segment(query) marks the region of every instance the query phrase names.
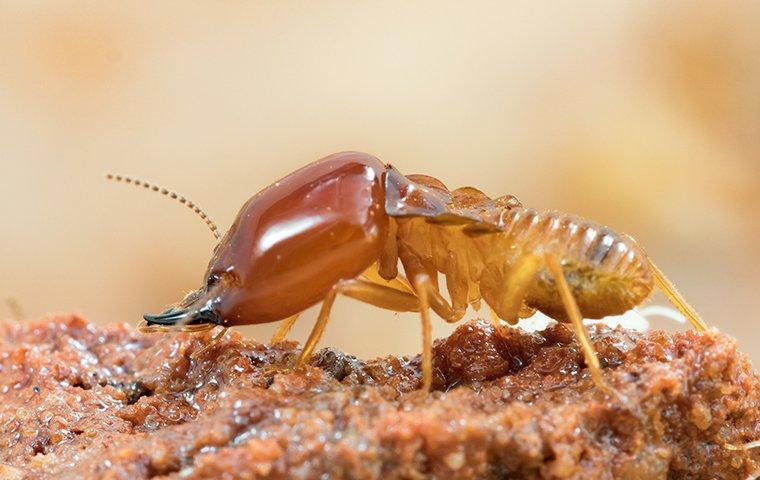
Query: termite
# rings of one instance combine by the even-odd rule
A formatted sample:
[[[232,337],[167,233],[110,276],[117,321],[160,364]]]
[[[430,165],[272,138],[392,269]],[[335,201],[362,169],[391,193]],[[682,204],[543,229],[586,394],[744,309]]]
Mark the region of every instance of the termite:
[[[290,174],[254,195],[244,204],[232,226],[220,240],[216,227],[197,205],[168,190],[140,180],[114,175],[108,178],[132,183],[176,198],[201,215],[219,241],[207,268],[202,287],[159,315],[145,314],[142,331],[182,330],[195,332],[222,326],[216,341],[229,327],[283,321],[272,341],[283,340],[300,313],[314,304],[322,303],[316,322],[296,361],[296,369],[306,364],[324,332],[336,296],[343,295],[395,312],[420,312],[423,342],[421,391],[429,392],[432,385],[432,345],[430,309],[447,322],[459,322],[470,305],[477,309],[484,301],[498,318],[512,324],[538,310],[558,321],[570,323],[581,345],[587,367],[596,386],[609,392],[583,320],[622,314],[647,300],[656,284],[697,330],[705,331],[705,323],[633,238],[578,216],[551,211],[539,212],[525,207],[511,194],[493,199],[471,186],[450,190],[440,180],[424,175],[405,175],[370,154],[355,152],[332,154]],[[450,301],[440,293],[438,274],[445,276]],[[398,272],[399,261],[406,276]]]

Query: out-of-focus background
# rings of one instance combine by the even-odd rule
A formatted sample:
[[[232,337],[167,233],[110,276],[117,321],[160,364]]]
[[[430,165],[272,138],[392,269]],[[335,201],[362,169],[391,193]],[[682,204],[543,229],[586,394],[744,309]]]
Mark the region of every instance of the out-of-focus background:
[[[248,197],[277,178],[329,153],[350,149],[371,152],[405,172],[433,174],[451,186],[474,185],[493,195],[515,193],[526,205],[576,212],[636,236],[710,324],[737,337],[743,349],[759,360],[760,281],[760,2],[451,2],[445,1],[105,2],[5,0],[0,7],[0,299],[12,297],[29,318],[53,312],[79,311],[95,322],[138,322],[142,313],[158,311],[199,285],[214,242],[204,226],[188,211],[163,197],[103,180],[106,171],[137,175],[172,187],[196,201],[225,229]],[[421,343],[416,315],[396,315],[340,298],[324,342],[360,355],[418,352]],[[317,313],[308,311],[292,335],[303,340]],[[248,334],[265,340],[274,324],[244,330]],[[0,317],[11,317],[11,306],[0,304]],[[437,337],[451,329],[437,321]]]

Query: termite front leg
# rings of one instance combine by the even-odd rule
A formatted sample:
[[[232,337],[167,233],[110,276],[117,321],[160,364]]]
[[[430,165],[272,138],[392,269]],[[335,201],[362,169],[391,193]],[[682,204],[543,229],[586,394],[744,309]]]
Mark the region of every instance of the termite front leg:
[[[305,344],[304,345],[296,363],[296,368],[300,368],[308,362],[312,352],[323,334],[329,319],[329,315],[337,295],[340,289],[340,285],[335,285],[328,293],[324,299],[316,322]]]
[[[585,360],[595,384],[599,388],[607,393],[613,393],[612,389],[603,381],[600,363],[587,331],[583,323],[583,319],[579,308],[574,298],[567,282],[559,259],[553,254],[547,253],[544,257],[545,263],[547,268],[554,279],[569,320],[581,345]]]
[[[318,343],[326,327],[333,304],[337,295],[341,294],[381,308],[399,312],[412,311],[419,311],[419,302],[416,296],[388,287],[363,280],[355,279],[342,281],[333,287],[324,298],[317,320],[301,352],[296,364],[297,368],[306,365],[314,349]]]

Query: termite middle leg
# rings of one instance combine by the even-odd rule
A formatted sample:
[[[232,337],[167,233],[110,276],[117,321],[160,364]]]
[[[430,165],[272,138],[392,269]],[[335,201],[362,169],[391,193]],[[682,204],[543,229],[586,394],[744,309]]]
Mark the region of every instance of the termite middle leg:
[[[438,288],[427,274],[416,272],[411,276],[419,301],[419,310],[421,315],[422,335],[423,342],[422,361],[423,386],[420,391],[425,393],[429,392],[432,386],[432,329],[429,310],[432,309],[447,322],[453,323],[461,319],[465,311],[453,308],[440,293]]]
[[[419,296],[420,288],[424,288],[426,292],[429,305],[438,316],[448,323],[455,323],[461,319],[466,311],[466,306],[458,308],[450,304],[441,294],[438,288],[437,282],[431,276],[437,274],[427,269],[423,264],[419,257],[414,254],[404,245],[399,245],[399,257],[411,283]]]
[[[296,366],[300,367],[306,364],[323,333],[329,319],[329,315],[337,294],[341,294],[378,307],[394,311],[417,311],[419,307],[419,302],[416,296],[410,293],[406,293],[395,289],[363,280],[354,279],[343,281],[333,287],[324,298],[317,320],[298,358]]]
[[[547,268],[554,279],[568,317],[572,325],[576,335],[581,345],[585,360],[595,384],[599,388],[607,393],[612,393],[612,389],[606,385],[602,376],[600,363],[587,331],[583,323],[583,319],[579,308],[574,298],[567,282],[559,259],[553,254],[547,253],[544,258]]]
[[[419,299],[422,330],[423,349],[422,354],[422,363],[423,385],[421,389],[422,393],[427,393],[431,390],[432,384],[432,327],[430,318],[428,293],[432,285],[429,278],[425,275],[420,275],[415,280],[415,286],[417,290]]]

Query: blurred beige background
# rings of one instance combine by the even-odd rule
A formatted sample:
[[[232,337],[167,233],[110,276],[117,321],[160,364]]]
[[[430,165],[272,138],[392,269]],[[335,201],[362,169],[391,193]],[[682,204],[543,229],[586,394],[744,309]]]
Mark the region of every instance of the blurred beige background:
[[[471,184],[493,195],[514,193],[530,206],[574,211],[635,235],[711,324],[731,333],[758,362],[760,198],[760,2],[408,2],[330,1],[96,2],[0,1],[0,273],[0,297],[15,297],[29,318],[55,312],[79,311],[95,322],[138,322],[143,312],[156,312],[199,284],[214,242],[192,213],[162,197],[102,180],[106,171],[137,175],[172,187],[198,202],[224,229],[249,196],[280,176],[328,153],[349,149],[368,151],[408,173],[428,173],[453,186]],[[395,315],[340,298],[324,342],[361,355],[419,352],[419,325],[415,315]],[[303,340],[315,317],[312,309],[293,334]],[[275,327],[264,324],[246,333],[264,339]],[[10,317],[10,309],[1,304],[0,317]],[[436,336],[449,330],[439,321]]]

